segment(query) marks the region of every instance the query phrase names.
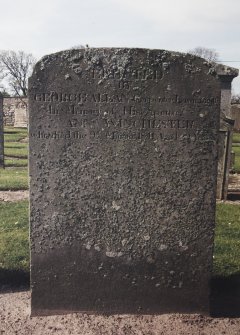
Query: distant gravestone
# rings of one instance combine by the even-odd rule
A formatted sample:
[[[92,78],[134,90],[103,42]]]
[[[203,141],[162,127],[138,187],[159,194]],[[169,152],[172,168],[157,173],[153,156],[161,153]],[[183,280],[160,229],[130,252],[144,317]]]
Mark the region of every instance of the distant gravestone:
[[[20,98],[15,104],[15,118],[14,127],[23,128],[27,127],[28,126],[27,111],[27,103],[28,103],[26,98]]]
[[[4,125],[9,126],[13,126],[19,128],[26,128],[28,125],[28,99],[25,97],[5,97],[3,102],[4,120]]]
[[[231,105],[231,115],[233,119],[234,121],[235,119],[234,126],[234,131],[236,132],[240,132],[240,104],[235,103]]]
[[[4,134],[3,117],[3,97],[0,92],[0,168],[4,168]]]
[[[217,141],[219,122],[221,89],[216,67],[195,56],[159,50],[133,49],[86,49],[66,51],[44,57],[36,66],[29,85],[30,129],[31,284],[32,290],[32,315],[41,315],[79,311],[94,313],[126,313],[209,312],[209,281],[212,269],[217,167]]]
[[[234,125],[234,119],[232,118],[231,107],[231,85],[232,81],[238,74],[238,69],[230,68],[224,65],[218,64],[218,75],[221,82],[221,105],[220,128],[218,142],[218,165],[217,188],[217,199],[227,199],[228,192],[229,176],[229,172],[231,168],[231,161],[232,141]]]

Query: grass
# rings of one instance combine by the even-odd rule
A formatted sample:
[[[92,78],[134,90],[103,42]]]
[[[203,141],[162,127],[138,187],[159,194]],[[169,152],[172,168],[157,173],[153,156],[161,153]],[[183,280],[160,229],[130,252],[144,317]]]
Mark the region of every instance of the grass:
[[[233,143],[240,143],[240,133],[234,133],[233,136]]]
[[[28,157],[28,144],[26,143],[9,142],[5,144],[4,151],[4,155],[8,157],[23,158],[27,159]]]
[[[214,260],[214,275],[219,276],[229,276],[239,272],[240,275],[240,207],[239,205],[219,203],[217,204],[216,223],[215,241]]]
[[[13,203],[5,202],[0,202],[0,211],[1,215],[0,222],[0,269],[29,271],[29,256],[28,219],[28,201],[22,201]]]
[[[240,173],[240,146],[235,146],[233,142],[232,150],[234,151],[235,155],[234,168],[234,172],[236,173]]]
[[[13,202],[15,203],[4,202],[0,202],[0,280],[4,283],[4,278],[8,281],[9,272],[13,277],[17,274],[11,271],[20,271],[29,272],[29,243],[28,232],[29,228],[28,221],[28,201]],[[28,173],[27,169],[28,161],[28,145],[29,144],[18,142],[28,136],[27,129],[8,127],[4,127],[4,139],[5,169],[0,169],[0,190],[21,190],[28,189]],[[15,277],[10,280],[17,280]]]
[[[233,149],[235,153],[235,155],[240,156],[240,147],[238,146],[233,146]]]
[[[28,160],[26,159],[6,159],[5,157],[5,167],[27,167],[28,165]]]
[[[17,142],[11,141],[13,142],[6,142],[4,145],[5,150],[9,148],[12,149],[12,148],[21,149],[27,148],[28,144],[26,143]]]
[[[28,135],[28,130],[25,128],[20,128],[8,127],[4,127],[4,141],[7,142],[17,142],[27,137]]]
[[[22,139],[27,137],[28,136],[27,129],[23,128],[4,127],[4,134],[5,140],[4,144],[5,166],[6,167],[27,167],[28,165],[28,143],[26,143],[18,142]],[[17,188],[13,185],[12,189],[19,189],[20,186],[18,184]],[[1,176],[2,174],[2,179],[4,176],[1,172],[0,174],[0,178],[2,182]],[[26,183],[24,180],[24,186],[23,184],[24,190],[26,187]],[[0,189],[3,187],[0,181]],[[4,190],[6,188],[5,184],[4,186]],[[15,185],[15,179],[13,182],[14,182]],[[9,180],[8,176],[7,177]]]
[[[28,172],[27,168],[18,168],[14,167],[16,168],[11,168],[1,169],[0,174],[0,189],[1,191],[8,190],[23,190],[28,189]]]

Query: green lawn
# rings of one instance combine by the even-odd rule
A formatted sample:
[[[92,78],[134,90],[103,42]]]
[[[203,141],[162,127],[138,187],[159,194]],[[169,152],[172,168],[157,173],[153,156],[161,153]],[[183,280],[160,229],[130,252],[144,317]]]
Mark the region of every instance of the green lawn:
[[[240,156],[240,146],[234,146],[233,144],[233,149],[235,153],[235,155]]]
[[[4,127],[4,141],[7,142],[17,142],[27,137],[28,135],[28,130],[25,128],[20,128],[8,127]]]
[[[27,159],[28,157],[28,144],[26,143],[10,142],[6,142],[4,148],[4,155],[10,157],[23,158]]]
[[[233,136],[233,143],[240,143],[240,133],[234,133]]]
[[[239,205],[219,203],[217,204],[216,223],[217,221],[215,236],[214,264],[214,275],[224,276],[231,275],[236,273],[240,273],[240,207]]]
[[[13,203],[7,202],[0,202],[0,211],[1,215],[0,220],[0,269],[29,271],[29,253],[28,212],[28,201],[22,201]]]
[[[19,168],[13,167],[15,168],[9,168],[1,169],[0,172],[0,190],[23,190],[28,189],[28,172],[27,168]]]
[[[13,142],[6,142],[4,145],[5,150],[9,148],[11,149],[13,148],[20,149],[24,149],[28,147],[28,144],[26,143],[17,142],[11,141]]]
[[[5,167],[27,167],[28,165],[28,159],[23,159],[5,158]]]
[[[5,127],[4,130],[4,136],[5,140],[4,144],[5,166],[6,167],[27,167],[28,165],[28,143],[19,142],[20,140],[25,139],[28,137],[27,129],[23,128],[21,128]],[[26,187],[25,184],[26,184],[24,181],[24,188]],[[2,187],[0,182],[0,189]]]

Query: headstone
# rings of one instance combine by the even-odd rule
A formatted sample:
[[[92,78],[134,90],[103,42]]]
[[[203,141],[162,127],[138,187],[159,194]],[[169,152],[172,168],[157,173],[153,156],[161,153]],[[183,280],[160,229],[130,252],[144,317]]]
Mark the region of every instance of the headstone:
[[[216,195],[218,200],[227,199],[228,192],[229,178],[229,173],[231,169],[231,158],[232,140],[233,132],[234,120],[233,120],[222,115],[220,122],[220,126],[218,142],[218,163],[217,186],[217,193]]]
[[[218,165],[217,188],[217,199],[227,199],[229,180],[229,174],[231,167],[231,159],[232,141],[234,125],[234,119],[232,118],[231,107],[231,85],[232,81],[238,74],[238,70],[229,67],[221,64],[217,65],[217,72],[221,82],[221,105],[220,128],[218,144]]]
[[[231,161],[232,141],[234,121],[233,120],[222,115],[220,122],[220,128],[218,138],[218,164],[217,187],[217,200],[226,200],[228,194],[229,174],[231,170]]]
[[[26,106],[23,108],[19,108],[15,114],[15,120],[14,127],[21,128],[26,128],[28,123],[27,121],[27,117]]]
[[[4,118],[4,124],[7,126],[12,126],[20,128],[26,128],[28,125],[28,99],[25,97],[5,97],[3,102]]]
[[[3,117],[3,97],[0,92],[0,168],[4,168],[4,134]]]
[[[232,117],[234,120],[235,121],[234,126],[234,131],[239,132],[240,132],[240,104],[235,103],[231,105],[231,113]]]
[[[219,128],[221,85],[214,65],[194,56],[161,50],[133,49],[101,49],[69,50],[44,57],[36,66],[29,83],[30,135],[31,278],[32,298],[32,315],[41,315],[79,311],[91,313],[139,313],[194,312],[209,313],[209,282],[212,268],[217,169],[217,141]]]

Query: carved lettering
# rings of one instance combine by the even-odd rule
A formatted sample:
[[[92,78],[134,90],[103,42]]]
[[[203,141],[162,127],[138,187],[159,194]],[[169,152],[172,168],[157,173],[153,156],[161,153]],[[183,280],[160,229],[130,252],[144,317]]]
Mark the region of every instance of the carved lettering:
[[[33,98],[37,102],[68,103],[82,104],[87,103],[93,103],[97,104],[104,103],[128,103],[132,101],[135,103],[152,103],[165,104],[200,105],[206,105],[210,106],[219,104],[219,98],[211,97],[199,97],[195,98],[181,97],[177,95],[171,97],[161,96],[157,97],[145,96],[140,96],[136,94],[132,95],[126,95],[120,92],[116,94],[102,93],[97,92],[95,93],[89,94],[85,92],[75,93],[51,92],[45,92],[41,93],[36,93]]]
[[[109,68],[104,68],[100,69],[91,69],[91,78],[96,80],[103,79],[116,79],[121,80],[125,79],[140,80],[158,80],[162,79],[163,75],[163,73],[159,67],[159,69],[143,68],[139,69],[137,68],[128,68],[127,70],[123,68],[115,68],[117,69]],[[126,87],[121,87],[124,88],[128,88]]]

